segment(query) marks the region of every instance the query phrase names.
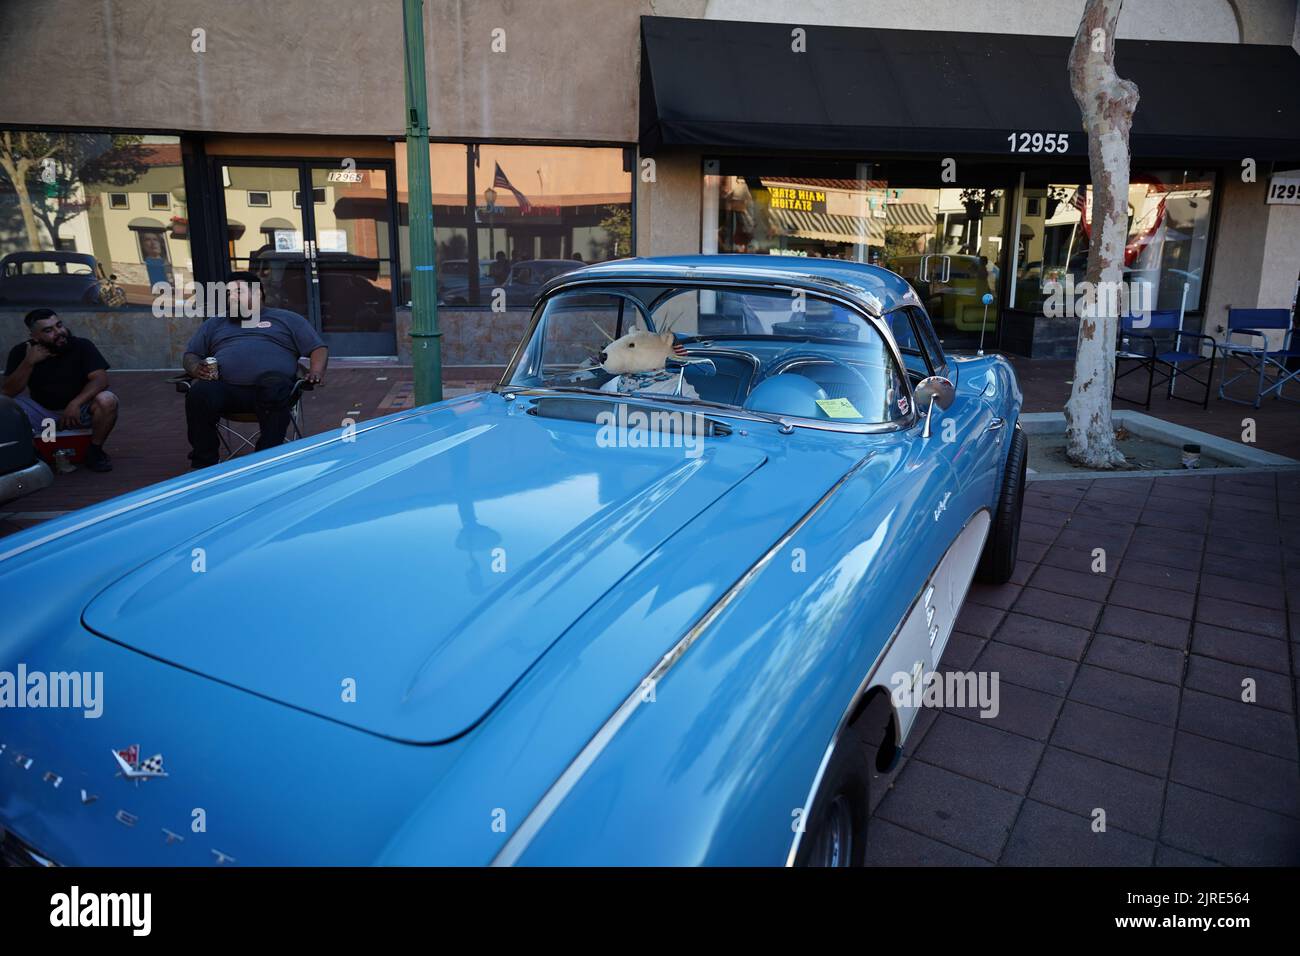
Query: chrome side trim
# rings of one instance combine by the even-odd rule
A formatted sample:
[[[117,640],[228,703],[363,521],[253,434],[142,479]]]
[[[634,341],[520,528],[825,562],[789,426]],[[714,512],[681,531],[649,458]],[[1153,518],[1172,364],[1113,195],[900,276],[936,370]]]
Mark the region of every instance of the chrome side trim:
[[[803,805],[805,812],[810,812],[833,753],[848,723],[848,718],[871,685],[881,664],[894,644],[903,626],[928,588],[932,586],[936,575],[953,546],[973,520],[983,512],[990,513],[990,529],[992,525],[992,512],[987,506],[978,509],[969,516],[914,597],[874,661],[866,676],[860,683],[841,716],[834,733],[823,755]],[[803,831],[795,833],[785,865],[790,868],[794,865]],[[979,562],[968,581],[959,606],[963,606]],[[901,745],[901,739],[895,743]]]
[[[803,526],[853,477],[875,456],[873,451],[858,461],[827,490],[797,522],[734,583],[657,663],[581,750],[546,792],[492,861],[491,866],[510,866],[515,864],[560,805],[643,702],[643,690],[648,682],[658,683],[686,653],[702,634],[768,564],[778,556]]]
[[[53,532],[26,544],[0,553],[0,562],[65,536],[138,509],[172,498],[190,491],[290,459],[343,440],[342,435],[299,448],[207,478],[202,478],[182,486],[118,508],[93,518],[85,519],[60,531]],[[350,434],[353,436],[428,413],[427,406],[413,409],[397,418],[392,418],[357,428]],[[441,404],[459,404],[473,396],[462,396]]]

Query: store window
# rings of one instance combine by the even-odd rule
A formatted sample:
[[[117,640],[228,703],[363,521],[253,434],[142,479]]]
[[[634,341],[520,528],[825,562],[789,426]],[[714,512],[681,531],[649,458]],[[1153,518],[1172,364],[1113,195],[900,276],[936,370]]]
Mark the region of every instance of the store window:
[[[454,308],[489,308],[497,301],[510,309],[530,309],[543,284],[555,276],[588,263],[629,256],[633,251],[632,212],[633,177],[630,152],[620,147],[537,146],[434,143],[430,149],[438,295],[441,305]],[[409,246],[405,146],[396,147],[403,263],[409,262]],[[409,302],[409,270],[404,277],[404,297]]]
[[[113,133],[59,133],[34,130],[0,130],[0,308],[21,308],[45,305],[63,308],[111,309],[152,305],[151,285],[158,281],[174,281],[191,267],[180,143],[177,137]]]
[[[1209,170],[1136,170],[1131,175],[1128,208],[1128,234],[1124,252],[1124,281],[1150,285],[1150,299],[1135,297],[1132,301],[1148,301],[1152,309],[1179,309],[1184,303],[1188,312],[1201,310],[1216,173]],[[1017,308],[1042,314],[1056,284],[1065,287],[1067,276],[1075,285],[1084,279],[1092,233],[1093,189],[1081,183],[1049,183],[1026,186],[1022,199],[1013,304]]]
[[[835,163],[792,165],[731,158],[705,161],[702,248],[705,253],[747,253],[845,259],[884,266],[900,274],[914,286],[947,347],[962,347],[976,342],[985,319],[984,294],[999,296],[1003,253],[1005,174],[973,174],[970,181],[943,186],[934,165]],[[995,308],[987,319],[990,333],[995,328],[997,316]]]

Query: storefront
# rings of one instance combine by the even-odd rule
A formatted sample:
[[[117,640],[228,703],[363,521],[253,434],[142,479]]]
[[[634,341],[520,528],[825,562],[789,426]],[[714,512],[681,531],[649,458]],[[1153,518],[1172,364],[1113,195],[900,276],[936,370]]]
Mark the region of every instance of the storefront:
[[[727,11],[712,3],[699,20],[646,16],[650,6],[574,0],[539,7],[481,0],[476,16],[509,22],[509,45],[494,51],[485,31],[427,30],[435,252],[447,363],[499,365],[509,356],[531,299],[546,280],[581,263],[634,254],[778,252],[880,263],[912,279],[951,345],[987,344],[1034,357],[1072,355],[1078,321],[1048,313],[1046,288],[1081,277],[1093,231],[1087,145],[1065,72],[1078,10],[996,3],[996,23],[964,3],[939,4],[938,15],[954,32],[873,27],[925,25],[911,10],[836,0],[817,5],[821,23],[785,24],[779,3],[753,0],[753,21],[710,19]],[[198,313],[161,309],[154,288],[220,280],[236,266],[260,273],[271,301],[299,311],[318,327],[337,356],[409,357],[408,221],[399,9],[375,10],[362,26],[316,12],[350,10],[336,0],[284,0],[277,29],[256,20],[228,24],[232,44],[250,55],[241,70],[217,69],[212,55],[174,72],[178,93],[162,101],[123,72],[107,100],[84,63],[113,63],[118,71],[170,55],[150,23],[138,33],[157,55],[116,55],[117,31],[79,31],[87,56],[60,57],[75,22],[62,4],[45,8],[4,62],[60,62],[60,69],[0,102],[0,334],[16,339],[26,310],[44,303],[69,312],[72,328],[111,341],[115,368],[173,368]],[[1221,0],[1187,0],[1187,23],[1127,8],[1123,28],[1149,38],[1118,40],[1119,73],[1138,82],[1125,276],[1151,287],[1151,307],[1184,309],[1190,325],[1218,335],[1228,307],[1290,306],[1300,265],[1300,207],[1265,204],[1272,176],[1300,166],[1300,59],[1294,46],[1295,9],[1242,9],[1235,23],[1215,18]],[[163,23],[185,31],[199,0],[176,0]],[[291,37],[296,60],[278,56]]]
[[[1066,38],[835,28],[796,33],[771,24],[644,18],[641,141],[643,155],[698,155],[702,170],[701,251],[831,256],[886,266],[912,281],[949,347],[973,347],[983,332],[994,347],[1038,358],[1073,355],[1078,320],[1054,308],[1053,291],[1083,281],[1092,233],[1092,195],[1087,150],[1064,68],[1071,41]],[[1189,328],[1203,326],[1223,181],[1249,167],[1263,197],[1270,171],[1300,166],[1300,129],[1277,129],[1267,118],[1284,94],[1279,75],[1300,83],[1300,60],[1290,48],[1217,47],[1205,68],[1189,76],[1187,66],[1205,55],[1188,44],[1122,41],[1118,56],[1143,92],[1133,134],[1125,281],[1142,293],[1142,308],[1181,310]],[[1026,68],[1052,63],[1027,86]]]
[[[180,361],[177,349],[211,304],[204,300],[202,283],[221,281],[231,270],[250,270],[260,277],[266,304],[300,313],[318,329],[336,357],[401,357],[410,299],[405,143],[391,139],[208,136],[24,129],[4,131],[0,147],[0,306],[16,332],[21,313],[41,305],[66,313],[70,327],[110,344],[118,367],[168,367]],[[440,303],[446,312],[453,363],[495,364],[505,335],[515,334],[539,287],[554,275],[589,262],[631,254],[633,230],[631,151],[623,147],[435,143],[430,146]]]

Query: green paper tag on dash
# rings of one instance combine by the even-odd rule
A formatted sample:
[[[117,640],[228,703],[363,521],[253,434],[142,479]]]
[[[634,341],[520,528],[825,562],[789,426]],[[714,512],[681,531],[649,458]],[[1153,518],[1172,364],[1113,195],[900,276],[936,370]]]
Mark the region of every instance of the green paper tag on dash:
[[[827,416],[834,419],[853,418],[862,418],[861,414],[847,398],[816,400],[816,403]]]

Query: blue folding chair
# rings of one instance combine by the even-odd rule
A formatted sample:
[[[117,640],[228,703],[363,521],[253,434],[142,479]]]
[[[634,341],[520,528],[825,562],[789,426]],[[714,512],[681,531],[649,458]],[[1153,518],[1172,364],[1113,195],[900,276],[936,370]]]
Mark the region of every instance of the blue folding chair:
[[[1122,315],[1119,322],[1114,398],[1141,405],[1149,410],[1154,385],[1167,383],[1167,397],[1188,401],[1207,408],[1212,386],[1216,347],[1216,343],[1212,336],[1183,330],[1184,307],[1177,310],[1153,310],[1144,316]],[[1145,402],[1118,394],[1119,379],[1143,370],[1147,371],[1147,385]],[[1203,399],[1199,401],[1175,393],[1175,383],[1181,377],[1204,387]],[[1199,346],[1202,341],[1210,345],[1208,357]],[[1197,370],[1208,364],[1208,373],[1202,378]],[[1127,370],[1121,371],[1121,362],[1133,363]],[[1183,301],[1185,307],[1187,289],[1185,285]]]
[[[1288,401],[1300,401],[1282,394],[1285,384],[1300,375],[1300,366],[1293,370],[1287,368],[1287,359],[1300,358],[1300,348],[1294,347],[1291,314],[1288,309],[1229,309],[1225,342],[1218,347],[1224,352],[1219,397],[1227,401],[1259,408],[1263,398],[1272,392],[1276,398]],[[1256,393],[1253,401],[1227,396],[1226,389],[1242,377],[1250,377],[1256,384]],[[1285,330],[1282,349],[1270,350],[1266,330]],[[1234,356],[1246,367],[1229,378],[1227,371],[1229,362]],[[1254,341],[1249,344],[1231,341],[1234,335],[1252,336]]]

